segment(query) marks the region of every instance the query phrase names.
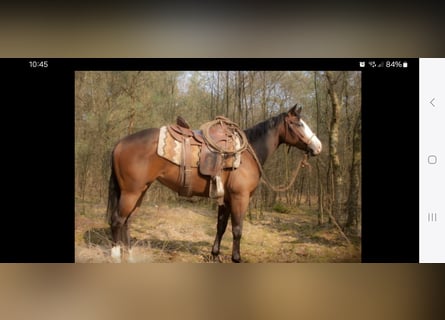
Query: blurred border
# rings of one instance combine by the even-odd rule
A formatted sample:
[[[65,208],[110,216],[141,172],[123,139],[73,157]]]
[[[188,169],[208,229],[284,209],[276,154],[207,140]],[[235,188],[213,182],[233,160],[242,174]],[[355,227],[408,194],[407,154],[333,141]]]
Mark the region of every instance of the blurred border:
[[[23,4],[19,1],[0,5],[0,23],[1,57],[200,57],[405,57],[432,57],[443,56],[444,48],[441,9],[438,4],[395,2],[350,3],[315,1],[308,3],[283,3],[279,1],[267,4],[250,1],[239,3],[225,2],[221,4],[210,2],[195,2],[135,4],[130,3],[123,5],[104,3],[73,5],[68,3],[56,5],[40,1]]]
[[[273,319],[320,318],[331,319],[377,319],[406,320],[439,318],[443,289],[439,284],[444,270],[437,265],[345,264],[285,264],[223,265],[209,264],[97,265],[63,265],[17,265],[1,266],[0,315],[5,319],[111,319],[135,317],[141,318],[184,319],[221,319],[226,318]]]

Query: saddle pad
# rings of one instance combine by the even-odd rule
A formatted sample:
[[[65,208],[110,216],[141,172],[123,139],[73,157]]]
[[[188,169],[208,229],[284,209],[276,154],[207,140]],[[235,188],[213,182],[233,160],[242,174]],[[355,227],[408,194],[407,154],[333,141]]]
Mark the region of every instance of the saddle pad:
[[[174,164],[181,165],[182,155],[182,143],[176,140],[172,137],[168,131],[167,126],[160,127],[159,139],[158,140],[157,154],[162,157],[174,163]],[[192,158],[191,165],[193,167],[198,167],[199,160],[200,146],[195,145],[191,145],[191,154],[192,152],[191,160]]]

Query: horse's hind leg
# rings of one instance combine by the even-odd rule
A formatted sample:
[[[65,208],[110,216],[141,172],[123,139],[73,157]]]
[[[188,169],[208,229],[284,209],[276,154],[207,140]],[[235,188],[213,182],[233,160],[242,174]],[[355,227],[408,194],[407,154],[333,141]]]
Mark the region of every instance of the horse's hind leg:
[[[118,214],[112,216],[110,224],[113,242],[113,245],[111,253],[113,260],[120,263],[121,257],[121,244],[125,248],[129,250],[130,260],[131,258],[131,243],[129,229],[129,225],[130,217],[139,206],[145,193],[145,189],[143,192],[134,193],[122,192],[119,201],[119,207]]]
[[[227,227],[228,219],[230,212],[227,206],[225,205],[220,205],[218,208],[217,232],[212,250],[213,259],[215,260],[219,259],[220,245],[223,235],[224,234]]]

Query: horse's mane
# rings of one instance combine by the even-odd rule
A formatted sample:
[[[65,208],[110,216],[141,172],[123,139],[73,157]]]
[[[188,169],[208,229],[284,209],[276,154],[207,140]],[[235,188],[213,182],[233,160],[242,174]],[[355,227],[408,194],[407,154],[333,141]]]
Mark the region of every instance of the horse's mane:
[[[253,126],[249,128],[244,130],[245,133],[249,142],[252,142],[263,137],[270,129],[273,129],[277,127],[283,121],[286,114],[287,113],[282,113],[274,117],[268,119]]]

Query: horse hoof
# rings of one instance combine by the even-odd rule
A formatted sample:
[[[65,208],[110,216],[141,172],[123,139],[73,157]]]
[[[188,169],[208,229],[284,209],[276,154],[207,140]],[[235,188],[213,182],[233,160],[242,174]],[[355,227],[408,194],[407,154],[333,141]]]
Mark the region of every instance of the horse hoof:
[[[114,263],[120,263],[121,261],[121,250],[120,246],[113,246],[111,250],[111,256]]]

